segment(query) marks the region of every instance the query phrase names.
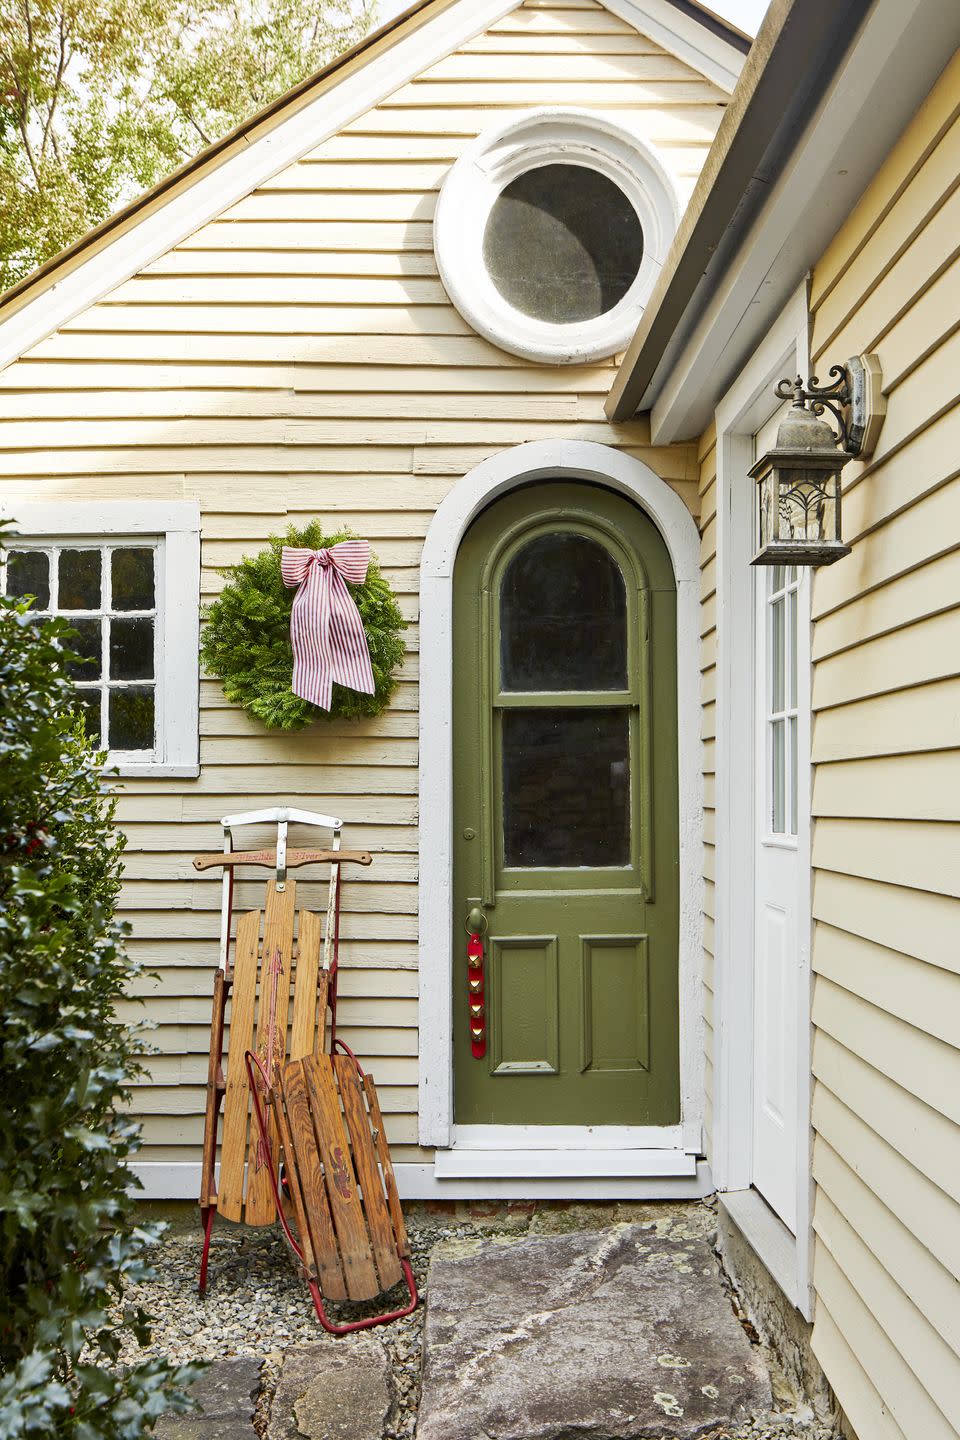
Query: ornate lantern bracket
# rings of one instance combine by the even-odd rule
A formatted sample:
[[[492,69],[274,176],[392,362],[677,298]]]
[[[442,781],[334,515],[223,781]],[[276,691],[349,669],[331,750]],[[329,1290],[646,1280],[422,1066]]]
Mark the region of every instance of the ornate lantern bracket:
[[[844,366],[836,365],[830,367],[831,383],[821,386],[816,375],[811,375],[805,387],[799,375],[794,381],[780,380],[775,389],[776,396],[800,406],[806,401],[817,417],[829,410],[838,423],[840,448],[848,458],[862,458],[873,453],[885,412],[886,405],[882,390],[882,376],[877,356],[869,354],[850,358]]]
[[[779,427],[775,446],[761,457],[748,473],[757,480],[759,508],[759,545],[753,564],[823,566],[851,553],[841,534],[842,468],[849,460],[873,452],[885,408],[879,363],[873,354],[850,359],[845,366],[831,366],[829,383],[823,385],[812,375],[805,386],[799,375],[794,382],[781,379],[774,390],[779,399],[793,402]],[[839,434],[821,417],[829,410],[839,428]]]

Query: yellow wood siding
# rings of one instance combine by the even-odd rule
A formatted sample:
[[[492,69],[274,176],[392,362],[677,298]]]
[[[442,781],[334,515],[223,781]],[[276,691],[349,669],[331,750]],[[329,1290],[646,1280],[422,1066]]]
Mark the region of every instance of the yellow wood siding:
[[[202,683],[200,779],[126,781],[118,814],[129,836],[123,904],[139,952],[161,976],[140,986],[159,1052],[133,1106],[145,1121],[145,1161],[198,1161],[219,889],[216,875],[195,876],[187,857],[218,845],[221,814],[287,800],[348,817],[347,841],[377,852],[371,871],[347,879],[343,931],[343,1033],[377,1077],[396,1159],[425,1159],[417,1144],[417,587],[421,544],[434,510],[457,478],[490,455],[526,440],[573,436],[615,445],[644,458],[697,513],[699,472],[693,447],[652,448],[646,422],[609,426],[601,407],[615,364],[552,368],[519,361],[476,336],[446,299],[430,248],[437,191],[449,166],[478,132],[535,103],[588,106],[621,116],[656,146],[683,194],[691,189],[723,112],[723,93],[592,0],[528,3],[437,64],[35,347],[0,376],[0,494],[15,509],[17,500],[198,499],[202,513],[202,592],[209,601],[223,584],[219,569],[262,547],[268,535],[319,514],[369,537],[410,623],[400,692],[389,713],[373,723],[324,724],[288,738],[269,734],[226,703],[215,681]],[[250,885],[240,888],[237,904],[255,903]]]
[[[960,1128],[960,950],[960,480],[957,467],[960,286],[960,59],[955,58],[815,269],[812,286],[813,362],[819,373],[853,353],[878,352],[889,408],[875,457],[847,469],[843,531],[855,548],[847,561],[817,574],[813,594],[815,1022],[816,1352],[861,1439],[955,1437],[960,1433]]]

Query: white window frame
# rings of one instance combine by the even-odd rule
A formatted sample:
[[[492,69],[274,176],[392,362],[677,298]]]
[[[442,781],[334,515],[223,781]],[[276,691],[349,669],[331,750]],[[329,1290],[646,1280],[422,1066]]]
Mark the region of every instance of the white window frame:
[[[812,941],[811,768],[808,755],[798,755],[798,835],[773,837],[797,848],[806,889],[797,902],[803,933],[798,936],[798,953],[806,960],[798,983],[797,1164],[796,1235],[792,1234],[753,1186],[754,1007],[754,852],[757,830],[757,787],[755,729],[759,719],[755,680],[755,629],[757,604],[750,561],[756,549],[756,484],[747,476],[754,459],[754,435],[778,407],[772,388],[784,376],[809,373],[808,282],[804,280],[717,407],[717,527],[718,662],[716,827],[725,840],[717,852],[716,901],[715,1081],[712,1167],[721,1203],[791,1303],[809,1320],[813,1315],[812,1042]],[[809,672],[798,676],[798,705],[809,708]]]
[[[609,357],[629,345],[680,222],[681,203],[672,178],[648,142],[603,115],[572,108],[542,107],[482,133],[465,151],[447,174],[438,202],[434,224],[434,244],[439,273],[451,301],[473,328],[504,350],[527,359],[549,363],[580,363]],[[627,292],[613,309],[592,319],[564,324],[546,323],[520,312],[501,295],[487,271],[483,257],[483,241],[490,210],[505,186],[524,173],[551,164],[579,164],[607,176],[627,197],[638,215],[643,234],[643,253],[638,275]]]
[[[157,540],[157,673],[156,677],[157,743],[150,760],[136,760],[130,752],[109,754],[105,768],[128,778],[191,778],[199,775],[199,621],[200,599],[200,510],[197,502],[141,502],[39,503],[4,503],[3,515],[16,523],[7,543],[82,540],[112,544],[119,541]]]

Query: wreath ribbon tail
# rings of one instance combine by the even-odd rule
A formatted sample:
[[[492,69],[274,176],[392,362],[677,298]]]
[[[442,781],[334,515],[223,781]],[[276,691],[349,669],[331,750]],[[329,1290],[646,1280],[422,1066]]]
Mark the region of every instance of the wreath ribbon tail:
[[[367,694],[376,693],[368,643],[359,611],[346,585],[363,583],[370,562],[370,546],[366,540],[349,540],[322,550],[307,550],[284,546],[281,553],[281,570],[285,586],[298,589],[292,604],[290,633],[294,659],[291,689],[298,697],[327,710],[331,709],[333,683]]]

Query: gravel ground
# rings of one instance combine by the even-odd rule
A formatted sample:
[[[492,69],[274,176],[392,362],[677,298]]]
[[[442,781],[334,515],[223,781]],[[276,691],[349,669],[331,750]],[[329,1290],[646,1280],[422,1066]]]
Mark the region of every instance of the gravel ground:
[[[195,1288],[200,1254],[200,1227],[195,1218],[192,1224],[179,1220],[169,1229],[155,1255],[156,1278],[147,1284],[130,1288],[127,1298],[140,1304],[155,1318],[152,1344],[143,1351],[132,1341],[119,1357],[126,1364],[154,1352],[178,1361],[252,1355],[263,1358],[262,1389],[254,1425],[262,1435],[283,1352],[292,1347],[315,1343],[322,1336],[305,1286],[298,1277],[280,1233],[275,1229],[255,1230],[223,1223],[214,1228],[207,1297],[201,1301]],[[598,1229],[620,1221],[645,1222],[698,1235],[713,1233],[714,1215],[709,1204],[605,1205],[474,1207],[437,1214],[418,1206],[407,1213],[414,1273],[423,1295],[431,1253],[438,1244],[453,1247],[481,1236],[500,1239],[581,1229]],[[416,1428],[424,1309],[422,1303],[412,1316],[371,1332],[383,1345],[391,1361],[399,1402],[396,1424],[385,1433],[384,1440],[411,1440]],[[756,1416],[723,1435],[723,1440],[839,1440],[839,1432],[817,1421],[809,1407],[794,1394],[768,1351],[776,1409]],[[382,1302],[373,1306],[345,1305],[327,1307],[332,1318],[342,1321],[386,1308]],[[400,1287],[390,1299],[401,1305],[406,1292]]]

